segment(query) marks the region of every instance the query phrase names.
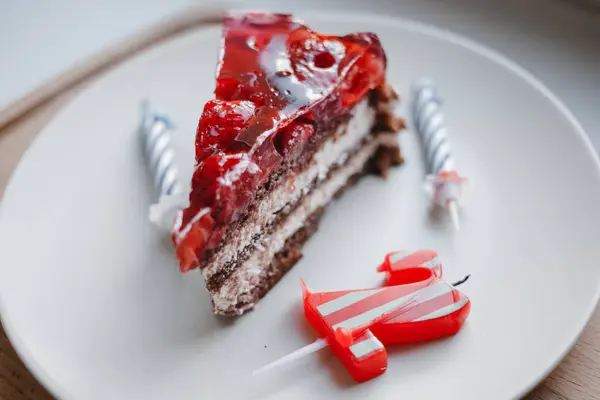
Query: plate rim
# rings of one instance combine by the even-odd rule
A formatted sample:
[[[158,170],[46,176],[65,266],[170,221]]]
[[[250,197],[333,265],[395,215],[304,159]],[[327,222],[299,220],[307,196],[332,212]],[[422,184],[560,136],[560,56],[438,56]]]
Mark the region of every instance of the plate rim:
[[[475,40],[451,30],[404,17],[379,13],[356,11],[335,12],[331,10],[307,9],[292,14],[301,20],[310,15],[309,19],[320,20],[335,19],[339,20],[350,19],[374,20],[387,25],[392,24],[406,31],[415,32],[460,46],[494,62],[506,68],[524,80],[551,102],[573,127],[596,167],[597,172],[600,172],[600,156],[585,129],[567,105],[530,71],[502,53]],[[21,156],[9,179],[0,203],[0,224],[1,226],[5,200],[14,189],[16,178],[31,151],[47,129],[90,89],[98,85],[104,77],[142,55],[191,34],[196,34],[201,31],[213,29],[218,23],[202,25],[176,34],[124,60],[101,74],[97,75],[78,93],[69,100],[43,127]],[[77,398],[72,396],[63,385],[51,377],[50,371],[41,366],[25,342],[21,340],[11,320],[0,291],[0,322],[9,341],[26,368],[47,391],[54,397],[65,400],[73,400]],[[555,359],[527,385],[516,390],[514,398],[521,398],[537,387],[560,363],[577,343],[592,317],[600,301],[600,279],[592,300],[585,311],[586,315],[572,330],[575,334]]]

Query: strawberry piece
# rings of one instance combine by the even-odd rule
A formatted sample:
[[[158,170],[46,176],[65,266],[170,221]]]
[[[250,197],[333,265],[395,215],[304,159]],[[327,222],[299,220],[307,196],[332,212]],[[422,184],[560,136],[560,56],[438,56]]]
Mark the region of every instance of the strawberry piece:
[[[310,138],[314,133],[314,127],[312,124],[304,123],[293,123],[284,128],[278,133],[277,140],[277,151],[286,159],[296,159],[302,154]]]
[[[232,101],[228,102],[220,100],[211,100],[205,105],[204,110],[197,129],[196,148],[196,161],[198,162],[207,157],[216,153],[225,152],[232,141],[247,125],[247,123],[253,115],[255,111],[255,104],[249,101]]]

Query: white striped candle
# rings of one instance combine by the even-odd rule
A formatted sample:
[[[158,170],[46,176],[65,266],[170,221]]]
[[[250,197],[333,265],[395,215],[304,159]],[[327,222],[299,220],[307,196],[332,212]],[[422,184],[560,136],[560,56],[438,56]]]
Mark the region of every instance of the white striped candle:
[[[168,115],[159,112],[147,101],[143,101],[142,106],[142,114],[139,128],[139,133],[147,167],[151,175],[158,202],[150,207],[150,213],[149,218],[151,222],[168,231],[172,230],[176,216],[187,204],[179,179],[179,172],[175,160],[175,153],[172,147],[171,143],[174,124]]]
[[[447,208],[450,214],[455,230],[459,232],[460,226],[458,212],[458,205],[460,198],[463,179],[455,170],[455,165],[448,139],[448,131],[444,124],[444,118],[441,109],[441,99],[433,81],[426,78],[421,78],[412,86],[412,113],[414,126],[421,139],[423,147],[428,175],[425,181],[431,186],[435,202]]]
[[[158,197],[162,196],[173,195],[181,192],[178,169],[175,163],[175,154],[171,144],[171,137],[174,127],[172,120],[165,114],[157,112],[147,100],[142,103],[142,116],[139,128],[139,132],[143,143],[144,154],[150,171],[152,175],[154,184]]]

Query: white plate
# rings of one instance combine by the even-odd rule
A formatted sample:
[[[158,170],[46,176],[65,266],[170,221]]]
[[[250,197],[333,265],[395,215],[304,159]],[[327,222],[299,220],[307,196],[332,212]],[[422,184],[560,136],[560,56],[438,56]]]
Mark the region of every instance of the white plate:
[[[0,292],[4,327],[26,364],[54,394],[65,399],[135,399],[293,398],[398,399],[506,399],[521,395],[545,376],[573,344],[597,303],[600,278],[596,235],[600,220],[600,181],[598,161],[576,120],[541,83],[510,61],[465,39],[411,22],[380,16],[307,15],[306,21],[318,30],[333,33],[367,30],[379,33],[389,58],[389,80],[404,95],[411,81],[423,74],[435,78],[446,100],[445,111],[458,166],[470,179],[461,235],[453,239],[448,229],[427,222],[427,199],[422,189],[423,167],[416,135],[408,130],[401,138],[407,162],[386,181],[368,177],[329,209],[320,229],[305,248],[305,257],[259,304],[255,311],[235,321],[214,318],[199,273],[179,274],[171,250],[147,222],[147,208],[153,199],[135,136],[139,99],[149,95],[180,123],[175,146],[186,179],[191,175],[195,126],[204,102],[211,97],[220,28],[202,29],[159,46],[108,73],[72,102],[43,132],[25,156],[7,189],[0,215]],[[377,286],[381,278],[373,271],[387,251],[408,247],[431,247],[442,253],[448,279],[472,272],[472,279],[461,288],[472,300],[472,313],[462,332],[452,338],[425,344],[390,348],[388,372],[376,379],[356,386],[327,349],[277,374],[251,379],[251,370],[313,340],[315,335],[303,320],[297,278],[302,276],[315,291]]]

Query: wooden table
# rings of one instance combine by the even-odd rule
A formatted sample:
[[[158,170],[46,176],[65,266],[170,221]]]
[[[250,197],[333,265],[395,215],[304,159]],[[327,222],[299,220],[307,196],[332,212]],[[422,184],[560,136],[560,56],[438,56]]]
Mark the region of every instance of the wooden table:
[[[575,346],[568,355],[543,383],[527,396],[527,400],[577,400],[600,399],[600,311],[597,311]],[[15,121],[0,128],[0,197],[11,174],[22,154],[45,125],[89,80],[93,79],[93,74],[100,68],[96,59],[96,65],[80,68],[77,79],[67,78],[64,83],[68,88],[64,89],[54,86],[35,101],[26,103],[28,111]],[[14,351],[2,329],[0,329],[0,400],[36,400],[53,399],[27,370]],[[163,36],[171,35],[179,31],[184,23],[188,26],[193,22],[189,15],[183,20],[178,22],[180,26],[176,30],[173,22],[158,35],[154,35],[154,41]],[[132,50],[130,41],[126,51],[115,52],[120,54]],[[38,100],[45,100],[42,104],[31,108]]]

